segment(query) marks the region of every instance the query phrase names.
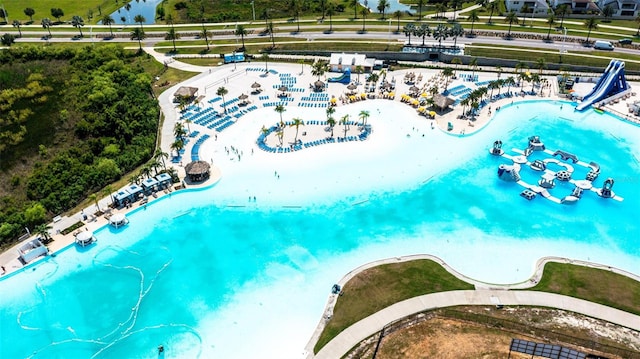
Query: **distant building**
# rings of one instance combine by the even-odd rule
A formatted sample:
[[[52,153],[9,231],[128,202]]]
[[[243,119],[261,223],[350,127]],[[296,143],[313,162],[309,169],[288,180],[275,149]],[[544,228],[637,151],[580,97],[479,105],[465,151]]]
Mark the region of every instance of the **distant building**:
[[[635,18],[638,14],[638,8],[640,4],[640,0],[601,0],[597,2],[597,4],[601,11],[606,7],[609,6],[614,10],[613,17],[633,17]]]
[[[566,4],[571,9],[571,13],[578,14],[583,14],[591,12],[599,12],[600,10],[598,6],[594,1],[590,0],[554,0],[552,4],[554,9],[561,5]]]
[[[549,7],[548,3],[544,0],[506,0],[505,5],[508,12],[513,11],[517,13],[522,13],[522,9],[526,6],[529,10],[528,10],[527,14],[544,14],[548,13]]]
[[[331,72],[344,72],[345,68],[349,68],[352,73],[357,73],[356,68],[358,66],[362,67],[363,72],[372,72],[375,62],[375,58],[366,58],[366,55],[360,54],[332,53],[330,58],[329,67]]]

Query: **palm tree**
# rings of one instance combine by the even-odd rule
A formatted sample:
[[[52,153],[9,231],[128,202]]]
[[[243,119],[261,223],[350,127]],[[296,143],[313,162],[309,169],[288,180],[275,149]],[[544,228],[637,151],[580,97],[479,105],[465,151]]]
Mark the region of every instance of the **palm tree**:
[[[362,127],[366,126],[367,119],[371,116],[370,115],[369,111],[363,110],[359,112],[359,117],[362,122]]]
[[[50,29],[51,25],[52,25],[52,21],[48,18],[43,18],[41,22],[42,27],[48,30],[49,34],[49,38],[53,37],[52,36]]]
[[[271,21],[269,21],[266,28],[270,36],[270,37],[272,44],[272,48],[275,48],[275,44],[274,37],[275,28],[273,22]]]
[[[246,49],[245,48],[245,45],[244,36],[247,35],[247,31],[242,24],[240,24],[236,26],[235,32],[235,36],[241,36],[242,44],[242,50]]]
[[[349,115],[347,114],[342,117],[341,118],[339,123],[344,126],[344,138],[348,137],[346,136],[349,129]]]
[[[25,15],[30,17],[30,22],[33,23],[33,15],[35,14],[35,10],[32,8],[28,7],[24,9],[24,13]]]
[[[268,72],[268,66],[269,54],[265,52],[261,54],[261,59],[265,61],[265,72]]]
[[[463,63],[459,57],[454,57],[451,61],[451,63],[456,65],[455,67],[453,76],[455,77],[457,72],[458,66],[459,65]]]
[[[396,33],[399,33],[400,31],[400,20],[403,15],[403,12],[399,10],[398,10],[393,13],[393,17],[397,19],[397,28]],[[639,29],[640,31],[640,26]]]
[[[141,41],[145,39],[146,35],[144,31],[141,27],[137,27],[139,28],[135,28],[131,31],[130,36],[131,40],[138,40],[139,42],[139,51],[141,52],[142,50],[141,45]]]
[[[527,3],[526,3],[521,7],[520,12],[522,15],[523,21],[522,26],[525,26],[526,16],[525,14],[529,12],[531,9]]]
[[[423,38],[422,39],[422,46],[425,46],[425,40],[427,36],[430,36],[431,32],[431,31],[428,24],[422,23],[420,25],[415,27],[415,31],[414,36]]]
[[[201,35],[202,36],[204,37],[206,46],[207,48],[207,53],[210,49],[210,48],[208,40],[208,32],[205,26],[206,18],[205,19],[204,7],[201,7],[201,10],[200,15],[202,28]]]
[[[515,12],[514,11],[510,11],[505,18],[505,22],[509,22],[509,26],[507,38],[510,38],[511,36],[510,34],[512,25],[513,23],[517,23],[519,20]]]
[[[224,113],[226,114],[227,113],[226,108],[226,104],[224,96],[227,94],[228,94],[228,90],[224,87],[219,87],[216,92],[217,96],[221,96],[222,97]]]
[[[101,192],[102,196],[108,196],[111,200],[111,205],[113,202],[113,186],[111,185],[106,185]]]
[[[590,42],[589,41],[590,35],[592,30],[598,29],[598,26],[596,17],[594,16],[595,17],[588,18],[585,23],[584,25],[588,30],[588,35],[586,39],[586,43]]]
[[[390,6],[388,0],[379,0],[378,4],[377,9],[382,15],[382,20],[385,20],[385,12]]]
[[[155,156],[155,159],[161,161],[164,169],[166,170],[166,164],[165,159],[168,159],[169,157],[170,156],[166,153],[160,150]]]
[[[555,19],[556,21],[555,15],[552,13],[550,13],[547,18],[547,22],[549,25],[547,36],[546,38],[548,42],[550,39],[550,33],[552,25],[555,24]]]
[[[449,84],[449,80],[454,74],[453,70],[451,68],[447,67],[448,68],[443,69],[442,74],[447,80],[445,83],[445,86],[444,91],[448,91],[447,90]]]
[[[531,74],[531,75],[529,78],[532,84],[531,94],[532,93],[534,93],[534,88],[536,84],[540,82],[540,76],[541,75],[533,73],[535,74]]]
[[[571,13],[571,9],[568,4],[561,4],[556,8],[555,13],[556,15],[561,17],[561,22],[559,26],[561,28],[563,27],[563,23],[565,16],[569,15]]]
[[[184,147],[184,140],[180,139],[176,139],[170,146],[170,148],[171,150],[176,152],[176,157],[178,157],[180,156],[180,152]]]
[[[361,31],[364,33],[365,32],[366,32],[365,26],[366,24],[366,18],[369,12],[369,9],[365,8],[364,7],[361,11],[361,13],[363,17],[363,26]]]
[[[179,35],[172,26],[167,32],[165,38],[167,40],[172,40],[173,44],[173,52],[175,52],[177,51],[176,46],[176,39],[179,39],[180,36]]]
[[[440,49],[441,48],[441,44],[443,40],[446,40],[449,35],[449,30],[444,24],[440,23],[433,32],[433,38],[438,41],[439,45]]]
[[[327,0],[320,0],[320,3],[322,15],[322,20],[326,19],[325,18],[326,9],[327,5]]]
[[[18,29],[19,33],[19,37],[22,37],[21,29],[22,23],[18,20],[13,20],[13,21],[12,25]]]
[[[184,127],[181,123],[175,123],[173,133],[175,138],[180,139],[184,139],[187,133]]]
[[[134,17],[134,22],[139,23],[141,28],[143,27],[143,23],[147,22],[146,21],[146,19],[143,15],[139,14]]]
[[[96,207],[98,212],[101,212],[101,208],[100,210],[98,200],[99,199],[96,193],[92,193],[89,197],[90,201],[94,203]]]
[[[336,124],[336,120],[331,116],[330,115],[327,119],[327,122],[330,128],[331,132],[331,136],[333,139],[334,133],[334,128]],[[331,106],[329,109],[332,108]]]
[[[354,69],[357,75],[357,82],[360,83],[360,75],[364,70],[364,68],[360,65],[355,66],[355,69]]]
[[[299,126],[302,125],[304,126],[305,125],[302,119],[298,118],[293,118],[290,127],[295,127],[296,129],[296,133],[294,139],[294,143],[298,144],[297,143],[297,138],[299,130]]]
[[[478,62],[477,57],[473,57],[469,63],[470,68],[471,66],[472,72],[472,77],[474,77],[476,71],[478,66]]]
[[[331,1],[328,6],[326,10],[326,15],[330,16],[329,17],[330,28],[329,29],[329,33],[333,32],[332,27],[332,17],[335,13],[335,7],[333,3]]]
[[[546,62],[544,57],[541,57],[536,60],[536,67],[538,68],[540,76],[542,73],[542,72],[546,67]]]
[[[488,25],[492,23],[492,17],[494,13],[495,10],[497,9],[498,5],[497,1],[492,1],[494,2],[490,2],[487,4],[487,8],[490,12],[490,16],[488,21]]]
[[[313,63],[311,72],[313,76],[317,76],[319,82],[321,76],[326,72],[328,68],[328,64],[327,62],[322,60],[319,60]]]
[[[33,233],[38,236],[41,236],[43,239],[45,244],[49,243],[51,239],[49,232],[52,228],[51,226],[45,223],[38,225],[34,228]]]
[[[114,19],[108,14],[106,14],[102,17],[101,21],[103,25],[107,25],[109,26],[111,38],[113,38],[114,37],[112,29],[112,24],[114,23]]]
[[[493,91],[499,88],[499,84],[497,80],[495,81],[490,81],[487,87],[491,90],[489,97],[491,99],[493,96]]]
[[[510,88],[515,85],[515,80],[513,76],[509,76],[505,81],[505,83],[508,87],[507,93],[510,93]]]
[[[640,36],[640,13],[639,13],[634,20],[635,22],[639,24],[639,25],[637,29],[636,36]]]
[[[450,5],[453,11],[453,20],[455,23],[456,19],[456,13],[462,5],[462,0],[450,0]]]
[[[445,18],[445,14],[447,10],[447,6],[443,3],[438,3],[436,6],[436,11],[437,17]]]
[[[474,34],[473,30],[474,26],[474,23],[480,19],[479,14],[478,16],[478,11],[474,9],[474,10],[471,11],[469,16],[467,18],[468,21],[471,21],[472,24],[471,29],[471,36],[475,35]]]
[[[84,25],[84,21],[83,21],[82,17],[76,15],[72,17],[72,21],[71,22],[73,27],[75,27],[79,30],[80,34],[80,37],[83,37],[83,34],[81,29]]]
[[[299,33],[300,31],[300,19],[301,5],[299,0],[291,0],[291,10],[295,19],[296,19],[297,25],[297,31],[295,32]]]
[[[354,9],[354,19],[357,19],[357,11],[360,6],[359,0],[350,0],[350,4]]]
[[[278,113],[280,117],[280,125],[282,128],[284,124],[282,115],[285,111],[286,113],[286,108],[284,105],[280,104],[278,104],[274,109],[274,111]]]
[[[454,49],[456,48],[457,44],[457,38],[460,36],[464,35],[464,31],[463,27],[459,23],[455,23],[452,27],[449,32],[450,34],[454,39]]]
[[[406,37],[407,35],[408,37],[408,44],[410,47],[411,43],[411,36],[415,31],[416,27],[413,23],[409,23],[411,24],[408,24],[403,27],[403,31]]]
[[[418,17],[419,21],[422,21],[422,7],[428,2],[425,0],[417,0],[418,12]]]

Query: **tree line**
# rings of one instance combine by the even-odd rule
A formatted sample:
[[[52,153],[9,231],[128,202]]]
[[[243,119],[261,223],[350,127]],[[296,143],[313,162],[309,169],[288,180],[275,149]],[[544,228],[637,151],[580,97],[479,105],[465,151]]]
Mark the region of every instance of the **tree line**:
[[[13,161],[14,165],[2,163],[3,169],[0,180],[12,186],[15,191],[5,192],[0,199],[0,244],[14,239],[24,232],[25,227],[32,229],[52,217],[77,205],[91,193],[98,191],[145,162],[152,157],[155,145],[159,114],[159,109],[151,89],[152,78],[139,63],[141,58],[115,45],[96,47],[86,47],[79,49],[23,48],[0,53],[0,76],[18,61],[28,64],[44,60],[62,60],[67,66],[59,66],[66,80],[65,86],[58,86],[49,90],[49,100],[39,93],[32,98],[40,98],[51,111],[40,116],[55,117],[54,125],[44,137],[30,140],[37,154],[32,168],[19,178],[12,174],[18,170],[14,163],[21,163],[19,158]],[[36,143],[51,143],[45,136],[57,136],[56,131],[68,131],[65,142],[60,144],[53,143],[50,148]],[[36,80],[41,88],[52,80],[43,73],[36,73],[28,84],[33,91],[38,88],[33,84]],[[17,126],[0,124],[0,132],[15,130]],[[20,111],[19,105],[28,108],[30,102],[18,101],[11,106]],[[7,144],[4,152],[13,152],[18,145]],[[18,88],[11,88],[4,91],[26,91]],[[27,121],[26,132],[31,130]],[[8,107],[3,111],[13,111]]]

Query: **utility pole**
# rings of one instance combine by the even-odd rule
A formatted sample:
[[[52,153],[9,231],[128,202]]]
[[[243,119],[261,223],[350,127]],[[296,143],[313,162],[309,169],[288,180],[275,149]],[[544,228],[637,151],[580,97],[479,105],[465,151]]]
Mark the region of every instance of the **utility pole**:
[[[252,6],[252,10],[253,20],[254,21],[256,20],[255,9],[255,0],[252,0],[251,2]]]

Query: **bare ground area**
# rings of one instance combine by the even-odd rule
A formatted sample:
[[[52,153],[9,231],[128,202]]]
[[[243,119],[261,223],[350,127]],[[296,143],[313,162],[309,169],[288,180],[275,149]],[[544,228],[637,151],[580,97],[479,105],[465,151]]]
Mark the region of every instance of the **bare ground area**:
[[[632,330],[570,312],[544,308],[517,307],[498,310],[492,307],[459,307],[453,312],[440,310],[434,311],[401,325],[399,329],[385,334],[375,357],[376,359],[471,358],[508,358],[510,343],[513,338],[563,346],[589,354],[593,354],[612,359],[632,358],[640,358],[640,333]],[[379,336],[375,335],[364,342],[350,353],[346,358],[372,358]],[[511,353],[510,358],[517,359],[531,358],[530,355]],[[584,343],[599,343],[586,345]]]

